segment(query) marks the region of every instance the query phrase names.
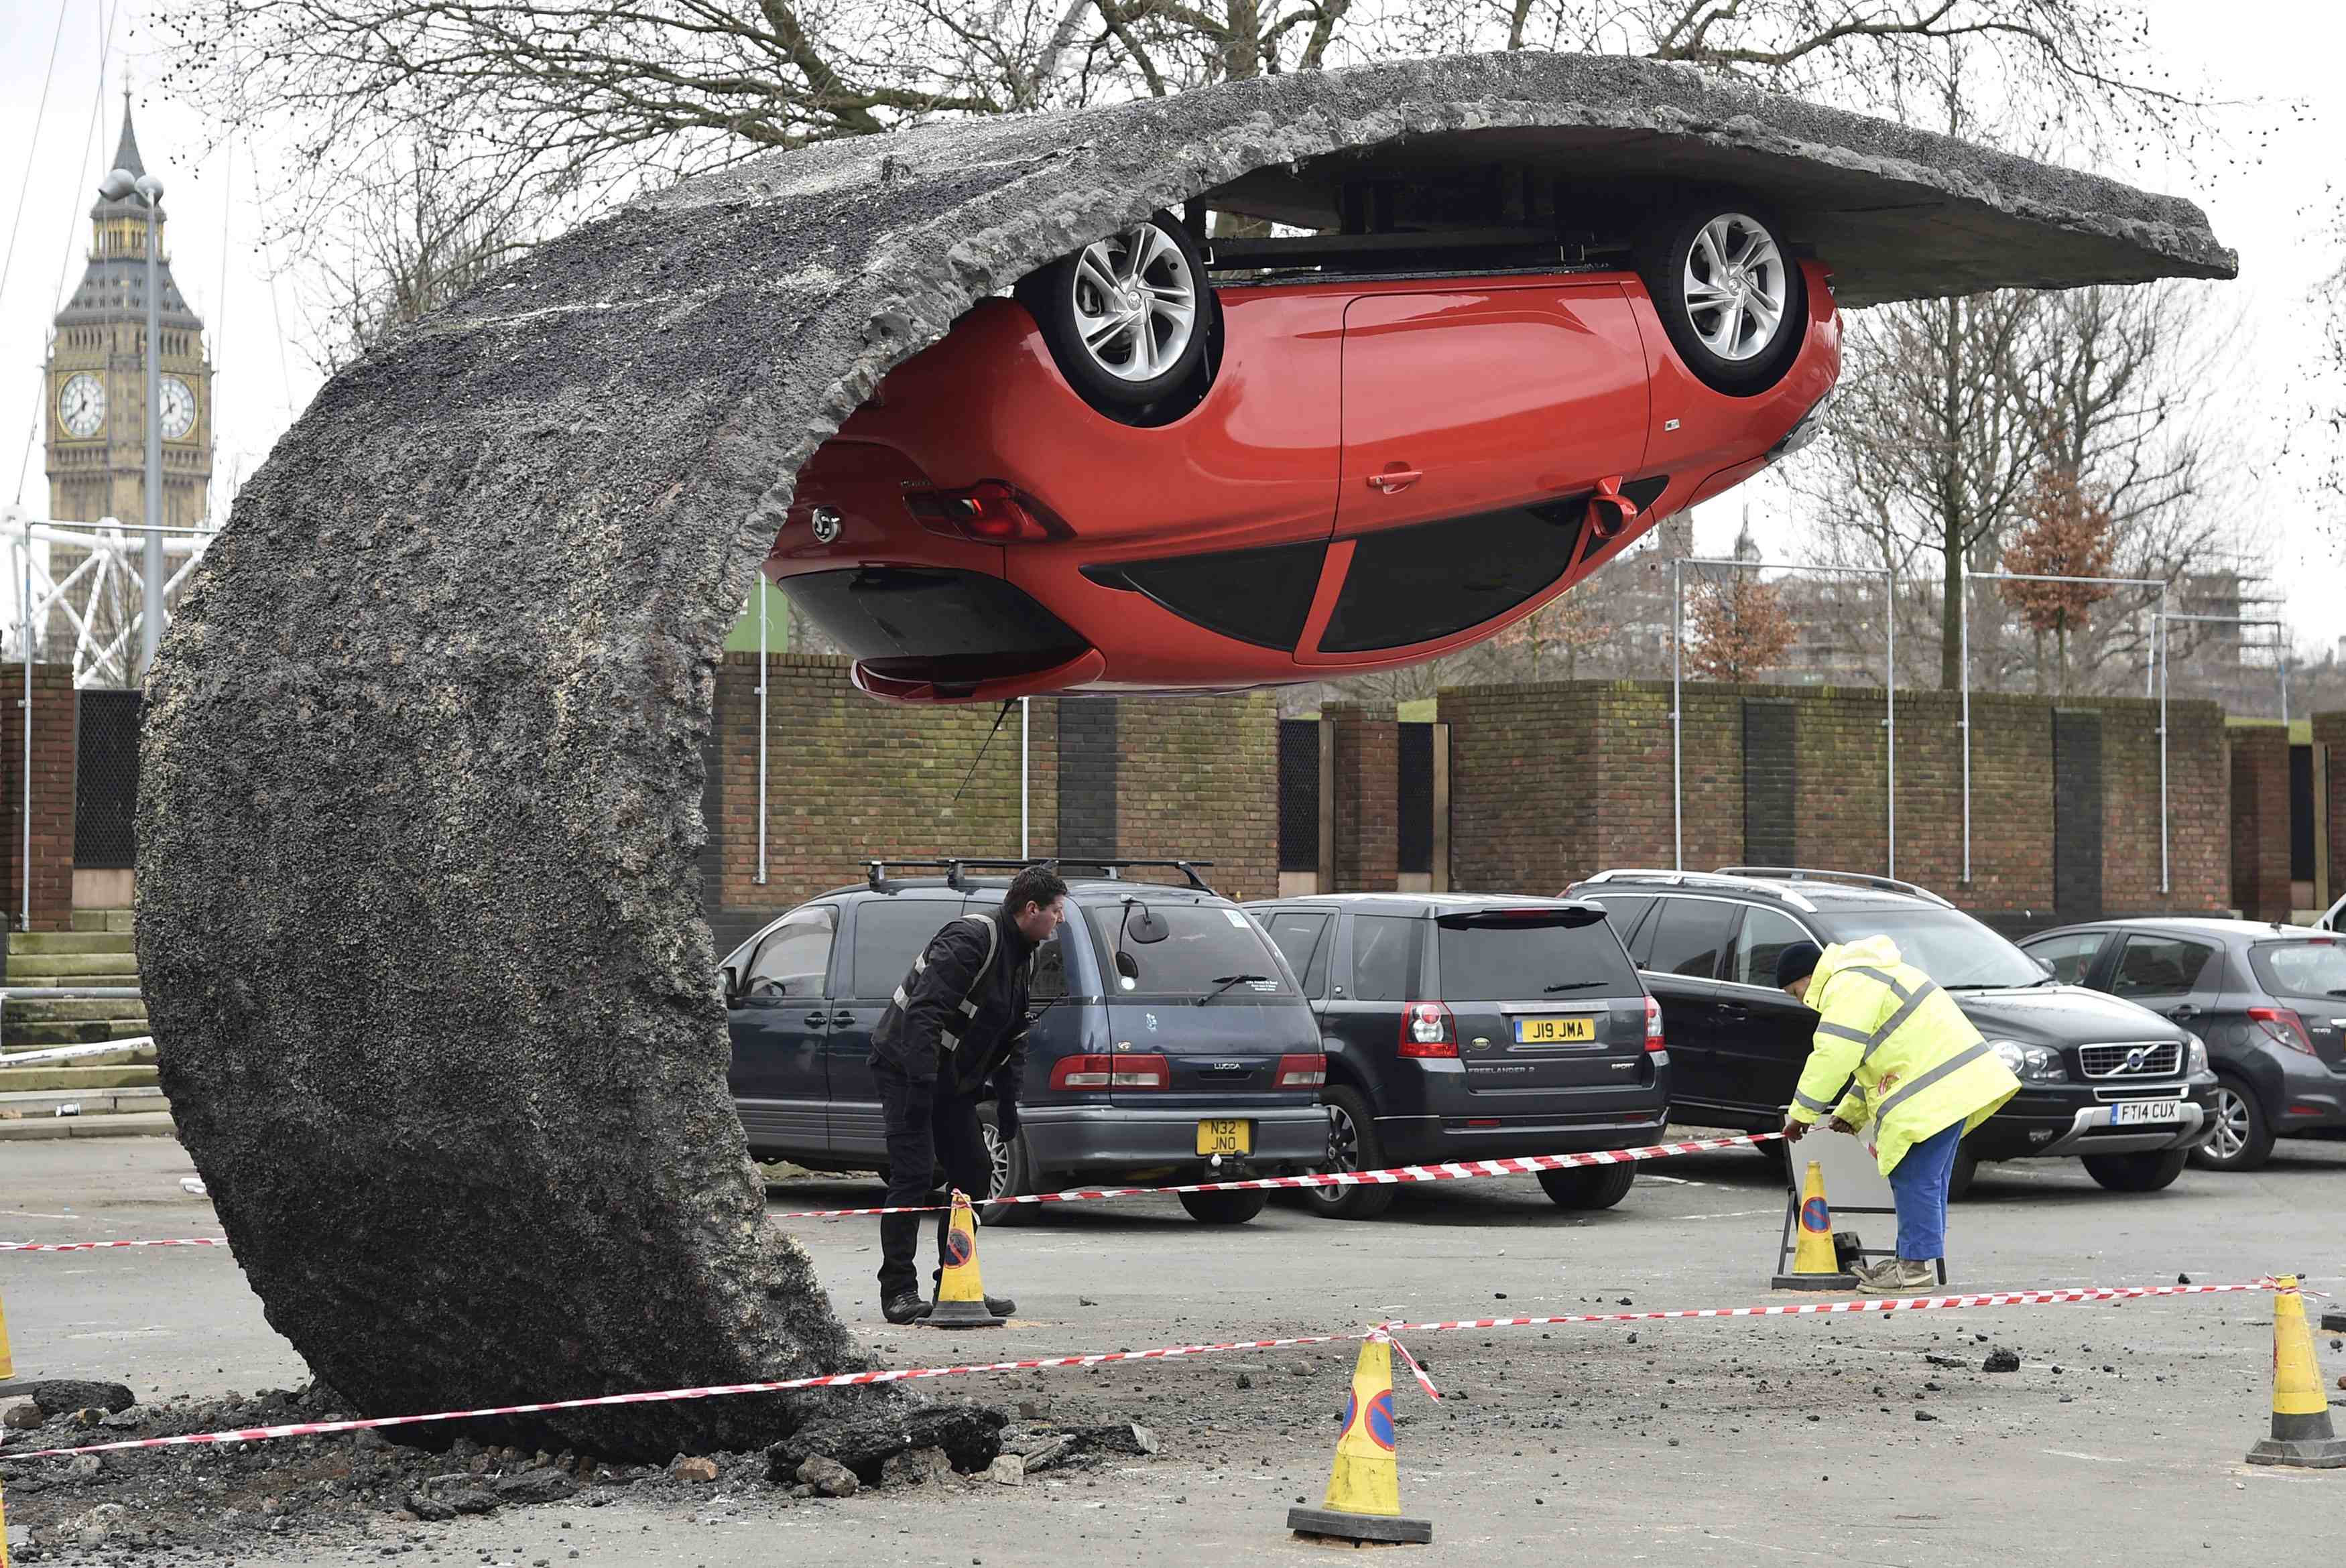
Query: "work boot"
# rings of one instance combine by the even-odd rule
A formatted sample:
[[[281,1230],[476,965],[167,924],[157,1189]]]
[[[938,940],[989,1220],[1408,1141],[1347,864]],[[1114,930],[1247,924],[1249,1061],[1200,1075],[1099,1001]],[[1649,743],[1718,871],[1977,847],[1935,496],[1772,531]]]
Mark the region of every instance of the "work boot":
[[[913,1288],[907,1288],[885,1296],[882,1304],[883,1315],[888,1322],[900,1325],[912,1323],[926,1316],[930,1310],[930,1304]]]
[[[1936,1284],[1936,1273],[1931,1262],[1892,1258],[1868,1265],[1862,1265],[1853,1271],[1858,1278],[1857,1289],[1863,1294],[1902,1294],[1927,1291]]]

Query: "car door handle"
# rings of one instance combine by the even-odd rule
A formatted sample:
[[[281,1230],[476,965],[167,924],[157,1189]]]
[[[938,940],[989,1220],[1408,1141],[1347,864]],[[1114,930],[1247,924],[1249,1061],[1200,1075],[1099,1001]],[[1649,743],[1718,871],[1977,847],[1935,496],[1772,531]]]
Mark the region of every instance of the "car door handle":
[[[1368,476],[1366,484],[1386,494],[1396,494],[1408,488],[1423,477],[1423,471],[1396,463],[1388,465],[1383,471]]]
[[[2168,1016],[2176,1021],[2187,1021],[2199,1015],[2201,1010],[2195,1005],[2188,1003],[2168,1012]]]
[[[1721,1012],[1725,1017],[1736,1020],[1748,1020],[1750,1016],[1750,1011],[1747,1006],[1739,1003],[1727,1003],[1722,1005]]]

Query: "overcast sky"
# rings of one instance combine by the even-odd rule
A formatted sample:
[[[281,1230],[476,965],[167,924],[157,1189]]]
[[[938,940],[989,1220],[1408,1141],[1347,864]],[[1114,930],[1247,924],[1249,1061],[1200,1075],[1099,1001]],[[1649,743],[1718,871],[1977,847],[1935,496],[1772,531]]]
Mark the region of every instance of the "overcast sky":
[[[48,320],[79,277],[87,241],[87,213],[119,130],[123,68],[132,74],[140,144],[148,168],[165,180],[169,255],[180,288],[206,321],[216,367],[217,473],[250,473],[321,380],[301,350],[301,303],[290,280],[272,284],[251,148],[241,142],[201,157],[209,130],[191,111],[148,87],[161,75],[141,0],[7,0],[0,7],[0,200],[13,219],[0,291],[0,496],[45,511],[39,375]],[[2331,0],[2143,0],[2155,44],[2181,80],[2230,103],[2213,116],[2226,144],[2149,167],[2113,162],[2104,173],[2197,199],[2243,261],[2236,293],[2244,321],[2229,371],[2243,415],[2244,453],[2273,453],[2309,402],[2326,392],[2308,349],[2319,331],[2307,292],[2338,263],[2326,231],[2342,188],[2340,147],[2346,144],[2346,93],[2336,63],[2346,55],[2346,8]],[[2270,537],[2270,554],[2300,647],[2310,653],[2346,632],[2346,551],[2309,483],[2320,443],[2303,443],[2261,481],[2262,506],[2244,508],[2240,527]],[[1780,493],[1764,484],[1747,486],[1756,532],[1770,556],[1794,555],[1801,546]],[[1741,521],[1741,492],[1701,518],[1699,545],[1725,550]],[[119,6],[112,51],[101,57],[107,13]],[[265,187],[270,154],[257,158]]]

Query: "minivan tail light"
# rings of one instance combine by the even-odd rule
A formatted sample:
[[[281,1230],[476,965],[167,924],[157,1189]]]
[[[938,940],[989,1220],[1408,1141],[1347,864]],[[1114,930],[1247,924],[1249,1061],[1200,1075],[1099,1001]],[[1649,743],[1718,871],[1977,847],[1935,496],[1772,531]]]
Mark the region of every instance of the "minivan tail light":
[[[2284,1047],[2310,1055],[2318,1054],[2302,1019],[2296,1012],[2287,1009],[2262,1007],[2252,1007],[2247,1010],[2249,1018],[2262,1027],[2269,1037]]]
[[[925,530],[946,536],[992,544],[1041,542],[1073,537],[1073,531],[1037,503],[999,480],[989,480],[958,490],[918,490],[906,493],[905,504]]]
[[[1418,1002],[1406,1004],[1401,1030],[1398,1055],[1407,1058],[1456,1058],[1459,1054],[1454,1020],[1449,1007],[1438,1002]]]
[[[1285,1054],[1279,1062],[1275,1080],[1276,1086],[1281,1088],[1317,1087],[1326,1083],[1326,1058],[1323,1054]]]
[[[1646,999],[1646,1049],[1648,1053],[1660,1054],[1667,1050],[1662,1011],[1658,1000],[1648,994]]]
[[[1169,1061],[1161,1054],[1085,1054],[1062,1057],[1053,1067],[1050,1082],[1053,1090],[1142,1089],[1158,1091],[1170,1086]]]

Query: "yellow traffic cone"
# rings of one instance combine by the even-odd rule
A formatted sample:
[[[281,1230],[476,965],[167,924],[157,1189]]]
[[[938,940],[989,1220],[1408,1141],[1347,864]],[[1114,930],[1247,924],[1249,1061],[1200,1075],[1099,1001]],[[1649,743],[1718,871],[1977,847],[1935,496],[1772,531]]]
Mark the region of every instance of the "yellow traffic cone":
[[[943,1264],[935,1302],[923,1321],[930,1327],[960,1328],[1000,1326],[1006,1320],[989,1310],[983,1288],[975,1241],[976,1220],[967,1196],[956,1189],[953,1194],[950,1227],[944,1240]]]
[[[0,1383],[5,1383],[15,1378],[13,1358],[7,1333],[4,1300],[0,1300]],[[0,1568],[5,1568],[5,1561],[0,1561]]]
[[[1361,1542],[1422,1543],[1432,1541],[1432,1522],[1401,1516],[1392,1409],[1390,1344],[1380,1333],[1364,1344],[1356,1361],[1343,1429],[1337,1444],[1331,1478],[1322,1508],[1290,1508],[1286,1522],[1294,1533]]]
[[[1809,1161],[1796,1217],[1797,1237],[1791,1272],[1774,1275],[1770,1288],[1780,1289],[1826,1291],[1852,1289],[1858,1284],[1855,1276],[1841,1269],[1832,1236],[1831,1210],[1825,1196],[1821,1162]]]
[[[2246,1458],[2249,1463],[2325,1469],[2346,1468],[2346,1441],[2335,1435],[2296,1276],[2280,1276],[2275,1296],[2273,1385],[2270,1435],[2255,1445]]]

